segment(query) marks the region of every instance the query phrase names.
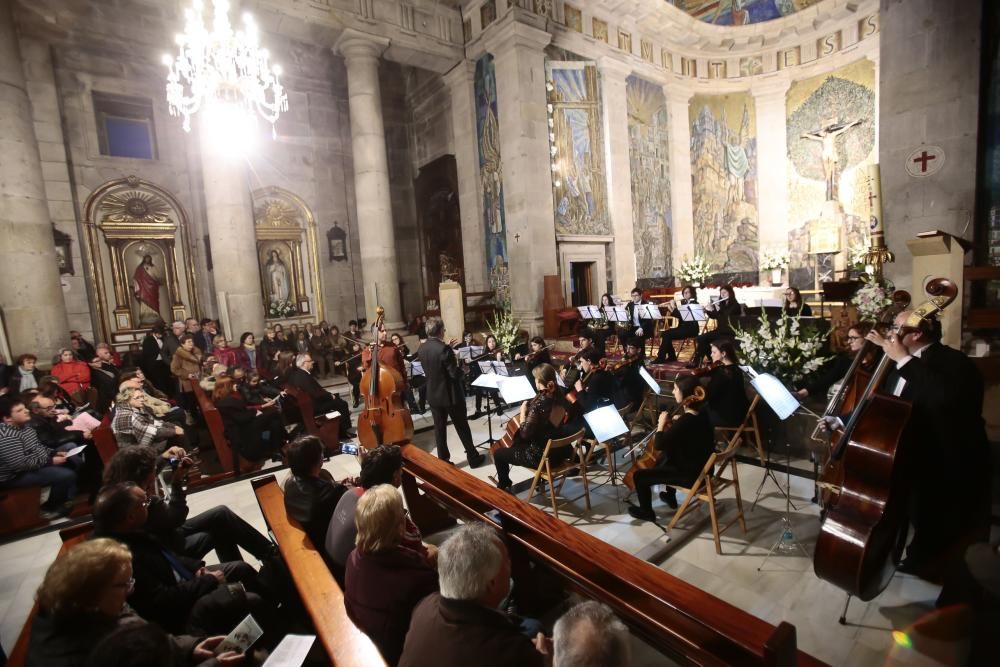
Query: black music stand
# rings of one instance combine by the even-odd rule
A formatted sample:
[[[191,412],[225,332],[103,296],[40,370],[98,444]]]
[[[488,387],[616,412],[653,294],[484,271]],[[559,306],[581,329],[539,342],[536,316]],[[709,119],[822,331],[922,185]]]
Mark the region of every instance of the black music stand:
[[[479,361],[480,374],[470,385],[483,391],[486,399],[488,438],[476,445],[476,447],[489,449],[496,440],[493,435],[492,424],[493,408],[498,407],[498,401],[493,397],[499,395],[498,377],[509,377],[509,369],[505,363],[496,361]]]

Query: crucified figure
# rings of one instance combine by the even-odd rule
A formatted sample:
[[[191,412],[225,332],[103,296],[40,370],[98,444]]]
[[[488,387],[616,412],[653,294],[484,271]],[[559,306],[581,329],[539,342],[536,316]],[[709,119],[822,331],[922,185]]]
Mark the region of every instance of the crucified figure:
[[[839,123],[834,119],[829,119],[824,122],[823,126],[816,130],[802,134],[801,138],[820,142],[822,147],[821,157],[826,184],[826,200],[831,201],[836,199],[838,195],[837,179],[839,158],[836,143],[836,137],[862,122],[862,119]]]

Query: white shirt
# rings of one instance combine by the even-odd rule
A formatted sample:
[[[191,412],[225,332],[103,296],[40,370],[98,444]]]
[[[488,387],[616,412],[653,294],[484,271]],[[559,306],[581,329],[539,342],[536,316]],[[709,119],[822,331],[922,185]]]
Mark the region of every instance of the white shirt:
[[[898,371],[910,361],[913,357],[920,358],[922,353],[930,344],[930,342],[911,354],[909,354],[898,362],[897,361],[896,370]],[[892,392],[892,395],[897,397],[901,395],[907,383],[903,377],[899,377],[895,386]]]

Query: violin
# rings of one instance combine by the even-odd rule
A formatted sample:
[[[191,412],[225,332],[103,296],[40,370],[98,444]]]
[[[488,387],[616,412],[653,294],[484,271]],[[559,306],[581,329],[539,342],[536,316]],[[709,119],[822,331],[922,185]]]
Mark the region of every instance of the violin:
[[[641,360],[641,352],[637,352],[634,354],[630,354],[626,353],[622,358],[617,361],[608,361],[602,358],[601,363],[605,364],[604,369],[612,372],[616,372],[636,362]]]
[[[635,460],[623,477],[623,483],[634,493],[635,485],[634,477],[637,471],[655,467],[658,458],[658,454],[655,448],[655,444],[651,446],[651,442],[655,441],[656,430],[647,437],[641,454]],[[705,400],[705,390],[701,386],[697,386],[691,396],[686,397],[670,414],[663,432],[667,432],[672,426],[676,417],[680,416],[684,411],[692,406]]]
[[[542,352],[554,346],[555,343],[553,343],[545,346],[536,351],[528,353],[527,355],[523,357],[524,361],[528,364],[533,363],[534,358]]]
[[[372,449],[383,444],[396,444],[410,440],[413,436],[413,424],[411,415],[404,406],[402,396],[404,381],[397,370],[379,365],[378,354],[378,333],[382,328],[384,320],[384,309],[379,305],[376,310],[377,317],[373,329],[373,340],[371,350],[371,366],[362,374],[361,385],[365,406],[358,418],[358,437],[363,446]]]

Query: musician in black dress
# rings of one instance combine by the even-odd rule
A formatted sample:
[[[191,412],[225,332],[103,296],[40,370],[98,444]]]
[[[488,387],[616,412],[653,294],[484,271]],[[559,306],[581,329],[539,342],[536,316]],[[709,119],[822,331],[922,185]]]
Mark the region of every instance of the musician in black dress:
[[[616,333],[614,323],[607,319],[607,315],[606,308],[614,308],[614,298],[608,293],[604,293],[601,297],[599,309],[604,317],[599,320],[590,320],[584,330],[590,333],[595,345],[604,357],[606,354],[606,342],[607,338]]]
[[[507,358],[503,351],[499,346],[497,339],[493,334],[489,334],[486,339],[482,357],[472,364],[472,379],[474,380],[480,376],[483,372],[478,362],[481,361],[487,361],[506,362]],[[476,410],[474,414],[469,417],[472,419],[476,419],[485,415],[482,409],[482,403],[487,390],[475,387],[476,400],[475,402]],[[497,415],[502,412],[503,401],[498,392],[494,393],[497,406]]]
[[[413,393],[414,385],[413,378],[404,373],[403,376],[406,381],[406,387],[403,392],[402,395],[411,413],[418,414],[421,412],[418,407]],[[414,355],[411,354],[408,347],[399,333],[392,333],[390,337],[390,341],[397,349],[405,362],[412,362]]]
[[[782,310],[790,316],[794,317],[800,315],[804,317],[812,317],[812,312],[811,307],[803,301],[799,288],[788,287],[785,292]]]
[[[812,397],[824,398],[833,385],[844,380],[847,373],[856,356],[864,345],[865,337],[871,329],[871,324],[864,322],[860,322],[851,326],[846,337],[849,349],[838,354],[828,361],[818,370],[803,380],[795,394],[801,399]],[[881,356],[881,349],[875,348],[861,363],[861,368],[868,371],[872,370]]]
[[[710,345],[711,361],[715,366],[710,373],[705,391],[706,395],[706,403],[705,410],[713,427],[737,427],[744,419],[749,406],[746,390],[744,375],[739,366],[734,344],[731,339],[720,339]]]
[[[529,350],[527,354],[517,353],[514,357],[515,360],[525,360],[527,372],[530,373],[537,367],[543,364],[552,364],[550,352],[546,349],[545,340],[540,336],[535,336],[530,339],[529,346]]]
[[[734,291],[731,285],[726,285],[720,288],[719,298],[706,306],[705,311],[709,318],[716,320],[717,324],[715,329],[704,333],[698,336],[695,356],[687,366],[691,368],[697,368],[710,351],[710,346],[712,342],[724,337],[732,338],[734,334],[733,325],[736,319],[743,314],[743,306],[736,299]]]
[[[500,489],[509,491],[513,484],[509,475],[511,464],[535,469],[539,464],[549,439],[560,437],[563,433],[561,426],[564,417],[573,408],[556,382],[556,371],[550,364],[544,363],[535,367],[532,372],[538,394],[529,401],[522,403],[519,420],[520,425],[511,447],[495,449],[494,462],[497,469],[498,485]],[[572,456],[572,446],[567,446],[559,450],[550,450],[549,457],[551,464],[563,461]]]
[[[683,306],[690,304],[697,304],[696,289],[692,286],[684,286],[681,291],[681,299],[672,301],[671,316],[678,320],[677,326],[664,331],[662,335],[658,352],[654,363],[659,364],[676,361],[677,357],[673,345],[673,341],[695,338],[699,335],[699,322],[694,320],[687,321],[683,319],[684,310]]]
[[[705,412],[701,410],[703,393],[697,377],[683,377],[674,383],[673,395],[679,406],[683,406],[683,411],[671,424],[668,411],[661,412],[654,441],[651,445],[659,452],[656,465],[652,468],[637,470],[634,476],[635,487],[639,501],[639,506],[630,505],[628,511],[631,516],[639,520],[655,521],[656,516],[652,508],[651,487],[655,484],[667,484],[667,489],[660,494],[660,498],[672,509],[677,509],[676,491],[670,485],[677,485],[688,488],[695,482],[714,450],[714,430]]]

